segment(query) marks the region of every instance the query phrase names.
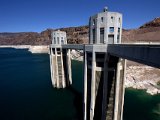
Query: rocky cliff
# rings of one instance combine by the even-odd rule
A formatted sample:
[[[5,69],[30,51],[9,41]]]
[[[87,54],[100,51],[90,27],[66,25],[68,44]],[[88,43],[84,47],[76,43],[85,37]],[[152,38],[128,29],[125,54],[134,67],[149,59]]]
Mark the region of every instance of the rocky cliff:
[[[64,28],[60,28],[60,30],[65,31],[66,31],[67,35],[68,43],[75,44],[76,43],[77,44],[81,44],[88,43],[88,38],[89,40],[88,35],[89,27],[87,26],[79,26],[81,27],[76,27]]]
[[[30,32],[22,32],[20,33],[0,33],[0,45],[46,45],[51,43],[50,40],[49,36],[44,36],[43,31],[42,33]]]
[[[159,17],[155,18],[155,19],[151,21],[146,23],[139,28],[146,28],[159,27],[160,25],[160,17]]]
[[[122,41],[125,42],[133,42],[131,43],[136,42],[160,42],[160,18],[155,18],[155,19],[149,22],[148,22],[141,26],[137,29],[128,30],[124,30],[122,36]]]
[[[132,64],[129,60],[126,70],[126,74],[125,87],[131,87],[137,89],[145,89],[147,93],[151,94],[152,95],[160,93],[160,86],[156,84],[160,82],[160,69],[155,68],[132,62]]]
[[[51,44],[51,32],[54,30],[58,30],[56,29],[47,29],[47,30],[40,32],[42,33],[32,32],[28,32],[12,33],[0,33],[0,45],[47,45]],[[78,27],[62,28],[59,30],[66,31],[67,35],[67,37],[68,43],[73,44],[73,43],[80,44],[87,43],[88,41],[88,26],[82,26]]]
[[[128,43],[141,42],[160,42],[160,27],[152,27],[148,28],[143,28],[131,30],[124,30],[122,36],[122,42],[126,43],[130,42]]]

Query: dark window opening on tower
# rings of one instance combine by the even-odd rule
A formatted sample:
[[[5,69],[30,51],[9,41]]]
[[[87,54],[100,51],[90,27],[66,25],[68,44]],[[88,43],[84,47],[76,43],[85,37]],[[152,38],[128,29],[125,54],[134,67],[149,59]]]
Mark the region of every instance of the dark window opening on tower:
[[[118,32],[117,39],[117,43],[120,43],[120,28],[118,28]]]
[[[93,45],[95,42],[95,29],[93,29]]]
[[[101,17],[101,21],[103,24],[104,19],[105,18]]]
[[[118,33],[117,38],[117,43],[121,42],[120,41],[120,35]]]
[[[100,43],[104,43],[104,28],[100,28]]]
[[[110,33],[113,33],[114,31],[114,27],[110,27],[109,29]]]

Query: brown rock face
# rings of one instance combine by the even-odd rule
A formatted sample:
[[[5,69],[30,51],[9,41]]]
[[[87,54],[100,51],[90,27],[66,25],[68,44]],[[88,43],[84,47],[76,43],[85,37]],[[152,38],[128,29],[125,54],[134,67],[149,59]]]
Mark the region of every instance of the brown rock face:
[[[32,32],[25,32],[23,33],[0,33],[0,45],[46,45],[50,43],[51,43],[49,39],[49,38],[44,35],[40,33]]]
[[[67,37],[68,43],[73,44],[83,44],[88,43],[88,41],[89,37],[88,39],[89,27],[87,26],[82,26],[78,27],[74,27],[66,28],[62,28],[59,30],[66,31],[67,35]]]
[[[51,32],[54,30],[52,29],[47,29],[47,30],[40,32],[42,33],[31,32],[15,33],[0,33],[0,45],[47,45],[51,44]],[[69,44],[81,44],[88,43],[88,26],[82,26],[78,27],[62,28],[59,30],[66,31],[67,35],[67,39]]]
[[[144,28],[155,27],[160,27],[160,17],[158,17],[153,20],[141,26],[140,28]]]
[[[151,27],[153,28],[149,27],[151,28],[144,28],[131,30],[127,30],[123,31],[122,36],[122,42],[124,43],[128,43],[143,42],[160,42],[160,27]]]
[[[143,25],[138,29],[130,30],[124,30],[122,36],[122,42],[132,42],[130,43],[137,42],[160,42],[160,18],[155,18],[155,19]]]
[[[160,27],[154,27],[150,28],[145,28],[137,29],[133,30],[123,31],[122,37],[122,41],[123,43],[127,43],[142,42],[160,42]]]

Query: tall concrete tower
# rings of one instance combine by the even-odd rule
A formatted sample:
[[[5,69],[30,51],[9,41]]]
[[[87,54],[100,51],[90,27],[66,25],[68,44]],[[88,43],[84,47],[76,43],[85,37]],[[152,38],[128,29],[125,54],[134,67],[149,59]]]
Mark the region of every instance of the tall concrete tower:
[[[114,44],[121,43],[122,26],[122,14],[121,14],[117,12],[109,12],[107,7],[106,6],[102,12],[90,17],[89,24],[90,29],[89,36],[89,43],[92,44]]]
[[[85,45],[84,54],[84,120],[120,120],[122,113],[117,113],[117,108],[116,101],[118,98],[115,97],[120,93],[116,92],[116,91],[119,85],[120,84],[116,85],[117,81],[116,74],[118,70],[117,63],[119,61],[118,58],[112,58],[111,62],[108,60],[112,57],[106,52],[108,44],[116,44],[121,43],[122,25],[122,14],[115,12],[109,12],[107,7],[105,7],[102,12],[90,17],[89,22],[89,45]],[[121,109],[122,104],[118,105],[118,109]],[[121,84],[122,88],[123,90],[123,84],[122,86]]]
[[[50,59],[51,75],[52,83],[54,87],[59,88],[64,88],[69,85],[72,84],[71,71],[71,63],[70,54],[70,50],[66,49],[62,49],[62,45],[67,44],[66,32],[64,32],[59,30],[57,31],[53,31],[52,34],[52,44],[50,48],[51,48],[50,51]]]

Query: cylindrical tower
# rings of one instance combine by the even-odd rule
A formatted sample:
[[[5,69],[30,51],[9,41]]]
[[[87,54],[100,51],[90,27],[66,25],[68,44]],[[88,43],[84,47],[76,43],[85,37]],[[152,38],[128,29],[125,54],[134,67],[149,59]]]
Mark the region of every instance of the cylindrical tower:
[[[114,44],[121,43],[122,27],[122,14],[117,12],[109,12],[107,7],[105,7],[102,12],[90,17],[90,22],[89,20],[90,25],[89,23],[90,30],[89,35],[90,33],[89,42],[91,44]]]

